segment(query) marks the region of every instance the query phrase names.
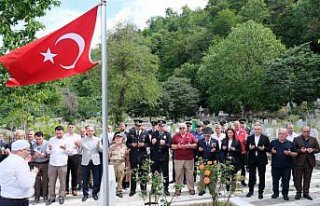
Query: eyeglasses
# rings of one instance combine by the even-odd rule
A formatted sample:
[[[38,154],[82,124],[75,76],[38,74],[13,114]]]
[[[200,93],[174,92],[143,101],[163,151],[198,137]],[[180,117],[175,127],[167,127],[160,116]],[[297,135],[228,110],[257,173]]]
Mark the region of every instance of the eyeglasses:
[[[187,128],[186,127],[181,127],[178,129],[182,130]]]

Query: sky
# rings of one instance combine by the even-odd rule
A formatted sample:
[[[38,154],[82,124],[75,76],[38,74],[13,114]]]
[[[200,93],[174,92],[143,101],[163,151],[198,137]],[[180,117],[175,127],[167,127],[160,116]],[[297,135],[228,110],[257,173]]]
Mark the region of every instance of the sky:
[[[146,21],[153,16],[165,16],[165,9],[169,7],[175,11],[180,12],[183,5],[188,5],[192,9],[202,8],[206,5],[208,0],[109,0],[107,3],[107,29],[110,30],[119,22],[128,22],[136,24],[139,28],[143,28],[147,26]],[[47,12],[46,16],[40,18],[40,21],[46,26],[45,30],[40,31],[35,35],[39,38],[61,27],[89,10],[100,2],[99,0],[61,0],[61,4],[60,7],[55,7]],[[97,22],[93,41],[93,45],[98,44],[101,30],[100,11],[99,10]]]

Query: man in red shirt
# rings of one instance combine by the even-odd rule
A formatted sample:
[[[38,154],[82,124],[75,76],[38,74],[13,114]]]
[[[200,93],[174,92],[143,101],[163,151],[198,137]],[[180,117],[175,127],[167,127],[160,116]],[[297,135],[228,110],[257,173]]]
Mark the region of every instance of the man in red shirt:
[[[234,127],[235,135],[237,139],[241,144],[241,159],[240,157],[241,165],[241,177],[242,175],[244,179],[241,182],[241,183],[243,186],[247,186],[247,184],[245,182],[245,178],[246,172],[245,168],[246,164],[246,144],[247,132],[243,129],[240,127],[240,123],[239,121],[235,121],[234,123]]]
[[[184,123],[180,123],[179,126],[179,132],[174,135],[172,139],[172,148],[175,152],[174,162],[176,182],[182,184],[184,173],[185,171],[187,180],[187,186],[191,195],[195,195],[194,184],[193,176],[194,168],[194,149],[196,148],[197,144],[197,139],[191,133],[187,132],[187,125]],[[181,190],[176,190],[176,194],[178,197],[181,193]]]

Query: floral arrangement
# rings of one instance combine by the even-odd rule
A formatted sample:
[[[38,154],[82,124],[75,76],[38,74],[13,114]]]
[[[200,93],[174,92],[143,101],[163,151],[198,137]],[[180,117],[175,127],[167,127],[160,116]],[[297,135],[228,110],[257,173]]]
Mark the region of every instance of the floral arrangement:
[[[198,169],[199,168],[198,172],[201,178],[200,177],[200,181],[198,184],[198,191],[206,191],[206,189],[208,189],[211,196],[212,197],[213,205],[218,205],[218,198],[222,195],[222,191],[224,191],[224,199],[226,200],[226,204],[227,206],[231,195],[235,190],[234,191],[235,186],[234,186],[237,179],[237,178],[232,176],[231,174],[233,170],[233,166],[229,163],[225,163],[227,164],[217,162],[207,161],[206,165],[203,163],[199,163]],[[225,185],[227,184],[231,185],[233,189],[228,192],[225,191],[225,189],[224,185]]]

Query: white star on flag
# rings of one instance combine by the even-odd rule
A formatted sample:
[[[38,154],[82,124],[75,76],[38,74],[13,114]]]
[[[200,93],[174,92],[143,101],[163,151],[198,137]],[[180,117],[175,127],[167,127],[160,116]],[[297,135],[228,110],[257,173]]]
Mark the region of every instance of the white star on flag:
[[[47,53],[39,53],[44,56],[44,58],[43,62],[50,61],[53,65],[54,63],[54,62],[53,58],[58,55],[56,54],[51,53],[51,51],[49,47],[46,52]]]

